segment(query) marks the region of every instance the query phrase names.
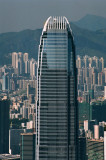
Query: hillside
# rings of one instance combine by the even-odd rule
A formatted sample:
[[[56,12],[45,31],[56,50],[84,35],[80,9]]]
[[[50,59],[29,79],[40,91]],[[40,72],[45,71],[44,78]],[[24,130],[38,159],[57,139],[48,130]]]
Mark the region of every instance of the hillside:
[[[25,30],[20,32],[16,32],[6,33],[0,34],[0,54],[1,58],[0,65],[7,64],[11,63],[11,53],[15,51],[16,52],[28,52],[30,58],[32,57],[36,59],[37,61],[38,49],[39,43],[42,30],[43,29],[38,29],[36,30]],[[96,56],[101,57],[102,55],[105,59],[105,63],[106,61],[106,44],[105,46],[106,38],[106,30],[93,31],[89,31],[85,29],[82,29],[71,23],[71,26],[73,33],[75,41],[76,49],[76,53],[81,55],[85,55],[86,54],[92,56]]]
[[[93,31],[99,30],[102,29],[106,29],[106,18],[94,15],[89,15],[89,14],[85,16],[81,19],[79,21],[73,22],[74,24],[81,28],[87,29]]]
[[[26,30],[19,32],[12,32],[0,34],[0,55],[2,59],[0,62],[0,66],[2,64],[6,64],[11,63],[11,53],[15,51],[16,52],[28,52],[29,54],[30,59],[32,57],[36,59],[37,60],[38,49],[40,36],[41,36],[41,29],[36,29],[38,30]]]

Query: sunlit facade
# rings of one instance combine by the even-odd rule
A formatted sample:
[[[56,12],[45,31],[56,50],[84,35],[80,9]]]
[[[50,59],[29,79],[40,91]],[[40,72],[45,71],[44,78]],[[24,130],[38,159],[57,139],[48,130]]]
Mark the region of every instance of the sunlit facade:
[[[77,78],[75,59],[75,48],[73,40],[72,32],[70,28],[70,24],[65,17],[49,17],[46,22],[43,29],[42,34],[40,41],[38,57],[37,80],[37,94],[36,109],[37,113],[36,118],[36,125],[37,135],[36,148],[37,148],[36,152],[36,156],[37,160],[78,160],[78,120],[77,97],[77,83],[76,76]]]

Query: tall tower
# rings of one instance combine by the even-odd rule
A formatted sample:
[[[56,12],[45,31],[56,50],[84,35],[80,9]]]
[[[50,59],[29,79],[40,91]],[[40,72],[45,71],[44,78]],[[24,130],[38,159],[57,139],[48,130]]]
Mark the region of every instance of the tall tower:
[[[12,64],[13,68],[18,68],[18,53],[14,52],[12,54]]]
[[[28,53],[24,53],[23,58],[24,62],[28,61]]]
[[[76,71],[75,54],[75,48],[73,40],[72,32],[68,20],[64,17],[49,17],[45,23],[40,41],[38,57],[37,78],[37,98],[36,107],[37,105],[36,120],[37,138],[36,145],[37,149],[36,152],[36,156],[37,160],[78,160],[78,119],[77,96],[77,81],[76,79],[77,75]]]

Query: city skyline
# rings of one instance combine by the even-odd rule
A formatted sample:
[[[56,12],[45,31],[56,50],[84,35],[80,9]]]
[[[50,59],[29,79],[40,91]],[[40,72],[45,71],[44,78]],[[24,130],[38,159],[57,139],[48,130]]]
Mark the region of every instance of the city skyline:
[[[0,137],[0,157],[3,159],[7,157],[7,159],[14,157],[16,159],[51,160],[89,160],[93,159],[98,160],[102,160],[106,158],[106,47],[105,43],[106,31],[106,0],[52,0],[0,0],[0,55],[1,59],[0,64]]]
[[[87,147],[88,160],[90,156],[95,157],[102,160],[104,155],[103,148],[105,144],[103,139],[104,135],[104,127],[106,124],[106,115],[105,117],[106,109],[106,88],[106,69],[104,65],[105,60],[103,57],[84,55],[77,55],[76,59],[78,83],[78,97],[79,117],[80,139],[79,137],[80,157],[81,160],[85,160],[86,152]],[[11,149],[9,153],[13,154],[14,153],[20,154],[20,146],[19,142],[20,132],[27,132],[27,130],[31,132],[35,131],[34,127],[35,125],[35,117],[36,113],[34,96],[35,98],[35,90],[37,86],[35,85],[36,81],[35,66],[38,63],[33,58],[29,59],[29,53],[19,52],[15,52],[15,50],[11,54],[11,65],[5,65],[0,67],[0,86],[1,98],[6,98],[7,91],[11,101],[10,110],[10,135],[11,139],[10,146]],[[22,63],[24,67],[23,74],[19,71],[21,71]],[[14,140],[14,136],[12,136],[12,133],[18,136]],[[34,78],[31,71],[31,70],[35,69],[34,70]],[[95,129],[95,125],[97,125],[97,130],[93,131]],[[94,147],[97,142],[97,149]],[[26,151],[24,155],[29,155]],[[94,138],[97,134],[96,141]],[[25,119],[24,123],[19,123],[23,121]],[[53,63],[50,61],[50,66]],[[8,86],[5,86],[7,81]],[[98,155],[96,153],[98,149]],[[47,43],[44,44],[47,45]]]

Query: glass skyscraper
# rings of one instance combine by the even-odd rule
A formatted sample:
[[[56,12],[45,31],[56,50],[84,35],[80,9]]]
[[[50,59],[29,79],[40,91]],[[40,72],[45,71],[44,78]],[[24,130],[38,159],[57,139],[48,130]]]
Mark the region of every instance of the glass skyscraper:
[[[72,32],[68,20],[64,17],[49,17],[46,22],[43,29],[42,34],[40,41],[38,57],[37,80],[37,100],[36,107],[37,105],[36,112],[37,112],[36,117],[36,122],[37,138],[36,145],[37,149],[36,152],[36,156],[37,160],[78,160],[78,120],[77,97],[77,81],[76,79],[77,75],[76,71],[75,54],[75,48],[73,40]]]

